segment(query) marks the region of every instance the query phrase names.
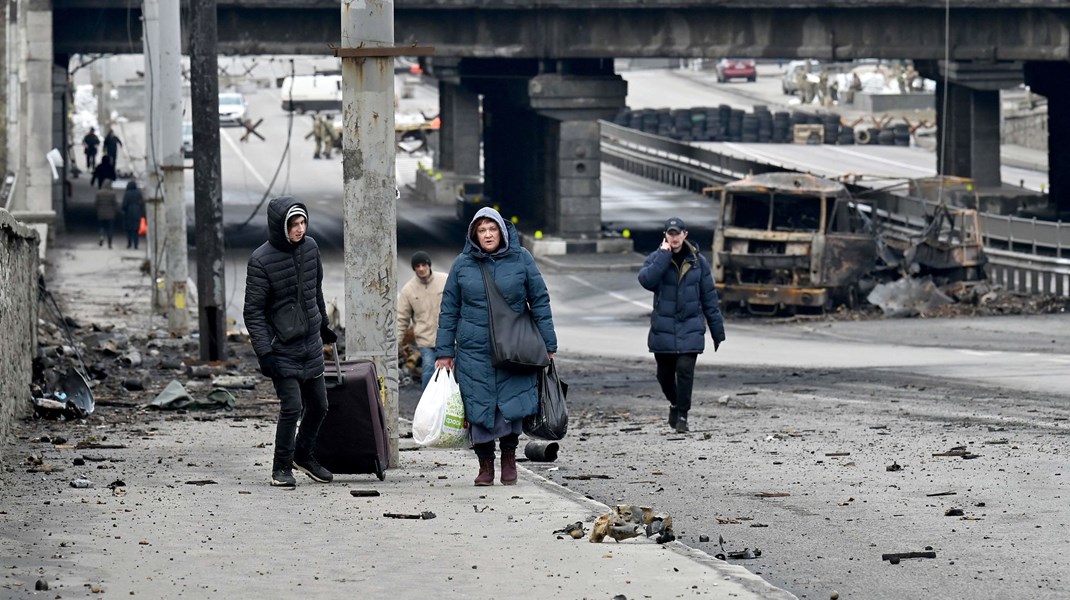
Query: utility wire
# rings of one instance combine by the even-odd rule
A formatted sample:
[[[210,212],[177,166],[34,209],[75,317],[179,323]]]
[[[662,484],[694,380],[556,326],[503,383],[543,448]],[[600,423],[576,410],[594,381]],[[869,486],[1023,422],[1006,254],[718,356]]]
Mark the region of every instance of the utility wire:
[[[293,91],[295,75],[295,68],[293,59],[290,59],[291,67],[289,98],[289,107],[288,116],[287,135],[283,153],[271,180],[261,199],[255,208],[245,220],[234,229],[239,232],[246,227],[256,216],[270,195],[276,181],[290,153],[293,125],[294,121],[293,98]]]
[[[945,0],[944,29],[945,42],[944,49],[943,93],[941,100],[942,105],[941,109],[942,119],[940,126],[940,141],[939,174],[938,205],[944,205],[944,172],[946,172],[947,134],[949,116],[948,110],[950,55],[950,0]]]

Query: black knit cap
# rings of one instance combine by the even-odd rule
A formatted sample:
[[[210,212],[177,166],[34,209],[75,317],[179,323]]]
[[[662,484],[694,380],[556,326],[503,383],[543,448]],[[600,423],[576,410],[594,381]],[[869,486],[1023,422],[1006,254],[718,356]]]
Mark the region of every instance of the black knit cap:
[[[432,262],[429,254],[423,251],[418,251],[412,255],[411,261],[411,265],[414,270],[418,265],[422,264],[426,264],[430,266]]]

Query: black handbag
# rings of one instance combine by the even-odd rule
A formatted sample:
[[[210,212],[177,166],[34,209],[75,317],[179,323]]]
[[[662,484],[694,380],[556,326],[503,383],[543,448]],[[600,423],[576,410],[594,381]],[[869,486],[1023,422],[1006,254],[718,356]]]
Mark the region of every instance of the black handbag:
[[[493,367],[520,373],[530,373],[544,368],[550,364],[545,343],[526,304],[522,312],[518,313],[511,308],[487,271],[485,263],[479,262],[485,285],[489,315],[489,331],[492,350],[491,354]]]
[[[538,375],[538,393],[539,403],[537,413],[524,418],[523,425],[523,431],[528,436],[545,440],[562,440],[567,432],[568,418],[566,400],[568,385],[559,379],[553,359],[548,368]]]

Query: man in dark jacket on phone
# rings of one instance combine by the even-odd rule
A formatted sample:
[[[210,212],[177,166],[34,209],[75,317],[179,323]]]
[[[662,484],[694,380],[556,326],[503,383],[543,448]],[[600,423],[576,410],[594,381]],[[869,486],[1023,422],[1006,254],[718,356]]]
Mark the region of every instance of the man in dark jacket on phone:
[[[316,240],[306,235],[308,216],[306,207],[290,195],[272,199],[268,207],[268,241],[254,251],[248,262],[244,318],[262,374],[271,378],[280,401],[280,416],[277,424],[271,485],[290,487],[297,485],[291,471],[294,466],[317,482],[328,483],[334,476],[317,462],[313,454],[319,429],[328,409],[324,376],[323,343],[334,343],[337,337],[329,327],[322,291],[323,270]]]
[[[646,289],[654,292],[654,302],[647,348],[655,355],[658,381],[670,405],[668,420],[670,426],[678,432],[689,432],[687,417],[691,402],[695,366],[698,354],[703,353],[705,330],[709,329],[716,351],[725,339],[724,324],[710,266],[694,244],[686,241],[687,231],[683,221],[676,217],[666,220],[663,240],[659,248],[647,257],[638,275],[639,282]]]

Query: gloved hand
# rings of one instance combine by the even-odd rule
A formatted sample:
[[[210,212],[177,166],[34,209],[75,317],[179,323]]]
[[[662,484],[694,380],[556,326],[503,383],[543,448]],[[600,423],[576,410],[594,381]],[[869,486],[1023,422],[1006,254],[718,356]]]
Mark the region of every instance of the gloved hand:
[[[338,339],[337,335],[327,324],[323,324],[320,331],[322,340],[324,344],[334,344]]]
[[[277,373],[277,364],[276,357],[270,352],[262,356],[258,357],[260,371],[265,377],[274,378]]]

